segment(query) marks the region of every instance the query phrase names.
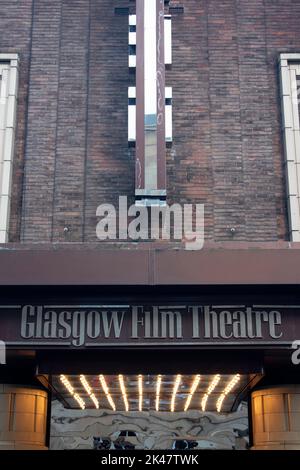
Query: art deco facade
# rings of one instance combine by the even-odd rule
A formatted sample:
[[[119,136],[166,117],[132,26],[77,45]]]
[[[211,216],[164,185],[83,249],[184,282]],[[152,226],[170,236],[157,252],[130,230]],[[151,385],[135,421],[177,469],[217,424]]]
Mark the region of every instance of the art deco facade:
[[[291,361],[293,341],[300,340],[300,205],[300,111],[299,102],[300,70],[300,0],[185,0],[179,1],[145,0],[23,0],[7,2],[0,0],[0,339],[6,346],[6,365],[0,365],[0,448],[68,448],[60,416],[79,421],[73,429],[73,446],[93,446],[92,436],[108,436],[116,447],[122,439],[137,447],[175,446],[174,441],[191,441],[199,447],[274,449],[300,448],[299,367]],[[101,241],[97,238],[97,206],[111,203],[118,213],[120,196],[127,197],[128,204],[147,211],[173,204],[204,204],[204,247],[198,251],[187,250],[186,238],[165,240],[135,240],[121,236]],[[153,422],[162,421],[169,432],[157,442],[153,436]],[[227,440],[211,439],[213,419],[229,436]],[[93,435],[80,428],[85,408],[90,411]],[[173,413],[184,422],[184,432],[175,435],[170,420]],[[112,425],[113,417],[122,414],[121,424],[117,432]],[[139,418],[144,420],[145,436],[138,427]],[[203,431],[193,429],[193,418]]]

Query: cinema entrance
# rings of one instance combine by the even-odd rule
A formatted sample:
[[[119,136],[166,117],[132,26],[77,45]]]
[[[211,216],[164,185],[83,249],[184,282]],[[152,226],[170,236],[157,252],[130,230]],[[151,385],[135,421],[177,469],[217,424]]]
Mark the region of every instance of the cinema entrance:
[[[1,292],[0,316],[1,338],[6,346],[6,364],[0,368],[0,449],[13,449],[173,449],[300,449],[300,376],[294,346],[300,335],[300,296],[296,286],[244,285],[193,285],[141,284],[100,285],[99,278],[96,285],[45,285],[38,285],[37,277],[30,279],[34,285],[6,286]],[[69,265],[73,262],[67,255]]]
[[[34,365],[31,357],[32,352],[27,351],[28,356],[22,360],[24,366],[23,373],[10,370],[10,377],[16,377],[19,384],[3,384],[3,394],[17,405],[10,413],[19,419],[21,428],[7,434],[8,439],[24,439],[27,435],[28,416],[43,419],[35,410],[44,410],[45,428],[40,428],[47,431],[46,440],[42,447],[53,449],[178,449],[182,448],[209,449],[249,449],[248,397],[251,391],[263,378],[260,353],[253,351],[251,357],[231,351],[221,351],[217,354],[212,350],[183,347],[179,349],[173,347],[167,350],[155,347],[149,348],[131,348],[94,350],[90,351],[40,350],[35,353]],[[30,386],[25,384],[25,369],[28,381],[29,364],[33,373]],[[20,357],[17,353],[15,358],[11,357],[10,363],[20,363]],[[34,425],[38,430],[41,422]],[[27,404],[25,408],[21,407],[22,402]],[[14,441],[18,449],[20,442]]]
[[[118,299],[91,294],[80,301],[75,296],[65,298],[56,293],[56,302],[44,291],[41,295],[46,302],[30,303],[27,295],[17,304],[1,305],[2,333],[8,346],[8,367],[4,369],[1,377],[2,429],[2,448],[102,449],[239,449],[280,447],[279,436],[287,435],[289,448],[298,448],[298,406],[300,395],[297,374],[291,365],[289,349],[298,320],[296,306],[253,302],[252,294],[248,294],[246,303],[229,304],[227,295],[214,293],[212,299],[208,288],[204,296],[190,292],[188,299],[157,291],[151,295],[142,292],[134,297],[119,289]],[[295,430],[285,429],[287,421]]]

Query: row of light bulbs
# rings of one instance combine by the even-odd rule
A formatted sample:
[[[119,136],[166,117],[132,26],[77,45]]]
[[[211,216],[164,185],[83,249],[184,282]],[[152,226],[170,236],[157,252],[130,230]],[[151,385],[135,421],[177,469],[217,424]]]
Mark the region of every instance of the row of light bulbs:
[[[94,404],[96,409],[99,409],[99,403],[89,384],[84,375],[80,375],[80,380],[87,393]]]
[[[240,374],[236,374],[233,378],[227,385],[219,397],[217,401],[217,411],[219,412],[221,411],[224,400],[228,394],[232,391],[232,389],[236,386],[240,379]]]
[[[84,400],[76,393],[74,393],[74,389],[73,387],[65,375],[61,375],[60,378],[61,381],[67,390],[73,397],[77,402],[81,408],[82,409],[84,410],[86,405],[85,404]]]
[[[216,405],[217,411],[221,412],[224,400],[229,393],[230,393],[240,380],[240,374],[236,374],[227,384],[217,400]],[[206,410],[207,402],[210,396],[220,382],[221,378],[221,374],[216,374],[211,381],[201,401],[202,412]],[[82,409],[85,409],[86,405],[84,400],[76,393],[74,393],[74,388],[66,377],[65,375],[61,375],[60,380],[67,390],[77,402]],[[99,402],[94,393],[85,376],[81,374],[80,376],[80,380],[89,397],[93,402],[96,409],[99,409]],[[194,394],[196,391],[201,380],[201,376],[197,374],[194,379],[184,406],[184,411],[187,411],[189,407]],[[101,373],[99,380],[107,400],[112,409],[116,412],[116,407],[106,382],[105,378]],[[170,411],[174,413],[175,409],[176,396],[182,380],[182,376],[178,374],[175,379],[172,393]],[[129,405],[126,388],[123,375],[119,374],[118,379],[126,412],[129,412]],[[143,411],[143,376],[139,373],[138,377],[139,411]],[[156,384],[156,394],[155,407],[156,411],[159,411],[160,394],[161,390],[162,376],[158,374]]]
[[[129,405],[127,397],[126,389],[124,381],[124,379],[123,375],[120,374],[119,377],[119,382],[122,394],[123,399],[126,412],[130,411],[129,410]]]
[[[106,383],[105,377],[102,375],[100,375],[99,378],[101,385],[108,402],[113,410],[116,411],[116,407],[114,402],[110,394],[109,389]]]
[[[203,397],[201,403],[202,412],[203,411],[207,410],[206,409],[207,402],[210,395],[214,390],[218,384],[221,378],[220,374],[216,374],[209,385],[206,392]]]

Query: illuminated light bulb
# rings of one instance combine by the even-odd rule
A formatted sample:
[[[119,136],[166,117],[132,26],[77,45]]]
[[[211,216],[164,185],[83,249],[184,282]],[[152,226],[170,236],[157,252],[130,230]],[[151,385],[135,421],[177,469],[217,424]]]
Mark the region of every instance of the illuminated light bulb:
[[[73,397],[74,394],[74,389],[69,381],[66,377],[67,376],[61,375],[60,374],[60,379],[63,384],[65,387]]]
[[[123,375],[119,375],[119,381],[122,394],[124,396],[126,395],[126,391],[124,381]]]
[[[157,376],[156,391],[156,400],[155,407],[156,411],[159,411],[160,392],[161,387],[162,377],[161,375],[160,375]]]
[[[106,383],[105,377],[101,374],[99,377],[100,382],[105,395],[107,400],[109,403],[111,407],[114,411],[116,411],[116,407],[114,402],[110,394],[109,389]]]
[[[201,378],[200,374],[196,375],[192,384],[189,395],[188,396],[184,407],[184,411],[187,411],[189,407],[194,394],[200,382]]]
[[[91,395],[92,391],[92,390],[87,381],[84,375],[80,375],[80,380],[88,395]]]
[[[75,393],[73,397],[78,403],[80,407],[84,410],[85,408],[85,403],[83,399],[76,393]]]
[[[195,392],[200,382],[201,378],[202,377],[198,374],[197,374],[194,379],[191,389],[190,393],[193,395]]]
[[[111,396],[109,395],[107,395],[107,399],[110,405],[115,412],[116,410],[115,404]]]
[[[93,402],[96,408],[99,409],[99,403],[93,391],[88,382],[83,374],[80,375],[80,380],[83,386],[90,398]]]
[[[90,396],[91,400],[93,401],[96,408],[97,409],[99,409],[99,403],[95,395],[94,394],[93,392]]]
[[[218,384],[221,378],[220,374],[216,374],[213,379],[210,385],[209,386],[207,391],[208,395],[211,394]]]
[[[201,403],[202,411],[205,411],[206,409],[207,401],[209,396],[208,393],[205,393],[205,394],[202,399]]]
[[[127,398],[126,389],[125,387],[123,375],[120,374],[119,377],[119,382],[121,390],[124,403],[126,412],[130,411],[129,410],[129,406]]]
[[[99,377],[101,385],[102,385],[103,390],[106,396],[107,395],[109,394],[109,390],[106,383],[105,379],[103,375],[100,375]]]
[[[143,405],[143,379],[142,375],[139,375],[138,378],[139,397],[139,411],[142,411]]]
[[[220,412],[222,408],[225,397],[230,393],[240,380],[241,377],[240,374],[236,374],[230,381],[224,389],[217,401],[216,406],[217,411]]]
[[[209,385],[207,391],[203,397],[201,402],[201,406],[203,413],[206,409],[206,407],[209,396],[214,390],[218,384],[221,378],[221,376],[220,374],[216,374]]]
[[[77,402],[82,409],[85,409],[85,403],[83,399],[76,393],[74,395],[74,389],[69,381],[66,376],[62,374],[61,376],[60,374],[60,379],[63,384],[72,396]]]
[[[223,392],[219,397],[217,401],[216,408],[217,408],[217,412],[220,412],[222,408],[223,402],[225,398],[225,394]]]
[[[184,408],[185,413],[188,409],[189,408],[192,397],[192,396],[193,395],[189,394],[186,401]]]
[[[175,404],[176,396],[178,389],[180,385],[181,380],[181,376],[179,373],[176,377],[175,383],[174,384],[172,396],[171,403],[171,412],[174,412],[175,410]]]
[[[240,374],[236,374],[236,375],[229,383],[226,387],[224,391],[225,396],[226,395],[230,393],[230,392],[235,386],[239,381],[240,379]]]

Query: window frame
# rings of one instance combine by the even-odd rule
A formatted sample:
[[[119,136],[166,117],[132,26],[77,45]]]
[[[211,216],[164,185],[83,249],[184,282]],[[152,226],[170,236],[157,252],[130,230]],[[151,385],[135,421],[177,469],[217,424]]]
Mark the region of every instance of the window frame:
[[[18,94],[19,58],[18,54],[8,54],[0,53],[0,145],[0,243],[7,243],[9,239],[9,227],[12,183],[14,144],[16,129],[16,114]]]
[[[132,86],[128,88],[128,141],[129,145],[135,144],[136,140],[136,87]],[[172,120],[173,106],[172,87],[165,87],[165,139],[167,144],[171,144],[173,140],[173,125]]]
[[[282,127],[285,161],[285,167],[287,194],[289,229],[290,241],[300,242],[300,117],[297,90],[297,76],[300,75],[300,54],[292,53],[294,54],[280,54],[279,60],[280,76],[281,103],[282,121]]]
[[[165,65],[170,68],[172,64],[172,15],[168,14],[164,14],[164,55]],[[136,28],[136,14],[130,14],[128,24],[128,68],[132,69],[136,68],[136,54],[131,54],[132,46],[136,46],[136,31],[131,31],[132,26]]]

